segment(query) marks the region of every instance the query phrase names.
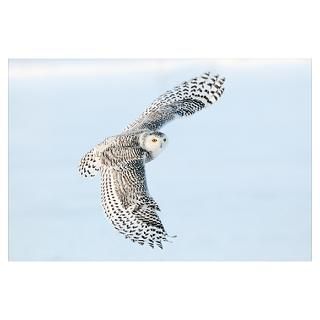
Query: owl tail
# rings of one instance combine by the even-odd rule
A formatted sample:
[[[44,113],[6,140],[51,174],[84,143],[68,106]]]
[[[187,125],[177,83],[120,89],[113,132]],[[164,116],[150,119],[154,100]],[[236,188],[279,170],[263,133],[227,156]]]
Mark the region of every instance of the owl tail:
[[[86,177],[91,176],[89,177],[94,177],[96,174],[100,169],[100,158],[95,154],[95,150],[93,149],[86,153],[84,157],[80,160],[79,169],[80,174]]]

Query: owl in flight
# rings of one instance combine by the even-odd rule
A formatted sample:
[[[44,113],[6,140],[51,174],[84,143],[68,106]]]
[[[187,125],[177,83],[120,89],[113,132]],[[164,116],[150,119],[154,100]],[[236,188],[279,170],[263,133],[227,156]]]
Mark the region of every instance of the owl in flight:
[[[132,123],[120,134],[107,138],[88,152],[80,161],[79,170],[81,175],[93,177],[99,170],[101,175],[101,195],[102,205],[107,216],[115,228],[127,238],[142,245],[146,244],[152,246],[156,245],[162,248],[162,241],[168,241],[168,235],[158,215],[159,206],[151,196],[148,190],[145,172],[145,164],[155,159],[165,147],[168,141],[167,136],[158,130],[170,121],[178,118],[188,116],[216,102],[224,91],[223,85],[225,80],[217,75],[212,77],[209,72],[187,81],[164,93],[157,99]]]

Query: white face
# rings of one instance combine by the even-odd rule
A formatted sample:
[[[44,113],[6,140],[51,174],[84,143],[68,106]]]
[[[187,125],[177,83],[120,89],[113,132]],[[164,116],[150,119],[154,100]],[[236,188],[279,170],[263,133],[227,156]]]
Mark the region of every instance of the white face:
[[[152,153],[153,157],[155,157],[164,149],[167,144],[168,140],[166,136],[163,134],[159,135],[153,134],[146,136],[144,143],[144,147],[147,151]]]

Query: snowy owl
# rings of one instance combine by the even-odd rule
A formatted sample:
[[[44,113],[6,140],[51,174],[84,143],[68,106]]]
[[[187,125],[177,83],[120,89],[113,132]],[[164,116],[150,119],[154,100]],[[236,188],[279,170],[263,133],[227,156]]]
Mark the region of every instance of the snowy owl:
[[[93,177],[99,170],[101,175],[101,199],[104,210],[114,227],[127,238],[142,245],[146,244],[152,246],[156,245],[162,248],[162,241],[168,241],[169,237],[157,213],[160,209],[157,203],[151,196],[148,190],[145,172],[145,164],[155,159],[166,146],[168,139],[164,133],[158,131],[162,126],[174,119],[190,115],[216,102],[224,91],[223,85],[225,80],[217,75],[213,76],[208,72],[181,84],[163,94],[157,99],[132,123],[119,135],[109,137],[93,148],[80,161],[79,170],[82,175]]]

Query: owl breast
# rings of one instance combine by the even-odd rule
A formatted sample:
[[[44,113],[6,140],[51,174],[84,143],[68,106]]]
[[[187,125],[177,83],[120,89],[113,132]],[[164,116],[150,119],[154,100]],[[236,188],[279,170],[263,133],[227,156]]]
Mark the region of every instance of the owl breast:
[[[145,154],[145,158],[144,156],[145,163],[152,161],[155,157],[156,156],[153,156],[151,152],[146,151]]]

